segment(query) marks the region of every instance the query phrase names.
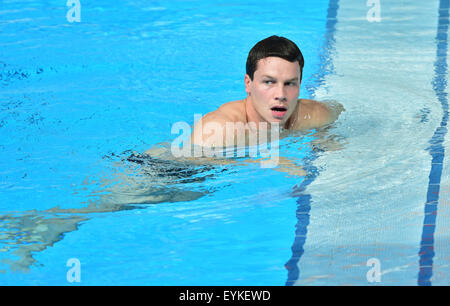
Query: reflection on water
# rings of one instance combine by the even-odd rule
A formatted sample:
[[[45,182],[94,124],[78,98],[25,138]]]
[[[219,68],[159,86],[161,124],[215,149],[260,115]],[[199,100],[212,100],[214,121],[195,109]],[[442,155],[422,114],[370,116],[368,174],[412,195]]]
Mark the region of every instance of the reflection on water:
[[[90,194],[87,206],[78,208],[64,208],[56,207],[43,211],[32,211],[12,213],[0,215],[0,252],[9,254],[8,259],[3,259],[2,263],[8,265],[11,271],[28,271],[32,265],[38,264],[32,255],[43,250],[64,238],[65,234],[77,230],[80,225],[93,217],[92,213],[101,213],[144,208],[149,204],[192,201],[200,198],[207,194],[214,192],[213,185],[209,183],[211,179],[216,179],[226,171],[230,172],[237,164],[242,168],[242,163],[212,163],[211,160],[197,162],[169,159],[167,145],[165,150],[159,150],[156,155],[132,153],[128,151],[119,155],[111,154],[103,157],[108,164],[113,165],[108,174],[99,179],[87,178],[83,184],[90,187],[94,186],[94,191]],[[318,154],[326,151],[342,149],[346,141],[337,135],[330,134],[330,126],[309,134],[295,133],[287,133],[281,137],[290,140],[281,144],[285,146],[284,151],[292,153],[295,145],[300,143],[304,135],[310,137],[314,141],[301,143]],[[285,172],[291,175],[298,176],[308,175],[312,168],[301,168],[302,161],[288,155],[280,157],[280,165],[273,170]],[[308,167],[308,162],[302,164]]]
[[[3,259],[2,263],[8,265],[12,271],[28,271],[31,266],[37,264],[32,254],[42,251],[62,239],[66,233],[77,230],[80,225],[91,218],[90,214],[95,213],[110,212],[134,209],[145,208],[144,204],[156,204],[161,203],[191,201],[197,199],[212,191],[197,184],[203,182],[209,177],[214,177],[213,167],[209,165],[204,166],[157,159],[147,155],[138,155],[125,152],[119,156],[105,156],[105,159],[120,158],[115,163],[114,169],[109,175],[98,180],[87,180],[82,184],[95,185],[95,190],[89,198],[88,206],[79,208],[64,208],[56,207],[43,211],[30,211],[0,215],[0,252],[8,252],[18,258]],[[129,156],[121,158],[124,154]]]
[[[39,252],[59,241],[63,238],[65,233],[75,231],[82,222],[88,220],[86,216],[72,215],[54,215],[42,212],[31,211],[26,213],[9,214],[0,216],[0,252],[10,252],[18,259],[3,259],[2,263],[8,265],[12,271],[20,271],[25,272],[29,270],[30,266],[36,264],[36,260],[33,257],[33,253]]]

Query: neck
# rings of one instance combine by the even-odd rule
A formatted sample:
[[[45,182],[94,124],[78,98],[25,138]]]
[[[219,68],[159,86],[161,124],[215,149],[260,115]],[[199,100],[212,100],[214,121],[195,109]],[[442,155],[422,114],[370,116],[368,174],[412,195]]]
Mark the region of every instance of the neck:
[[[300,104],[300,102],[297,102],[297,103],[294,110],[289,118],[284,125],[285,130],[286,129],[290,129],[294,127],[297,121],[298,117],[299,110]]]
[[[264,120],[256,111],[253,105],[253,102],[250,96],[247,96],[244,100],[245,109],[246,117],[246,123],[253,122],[254,122],[258,124],[259,122],[263,122]]]

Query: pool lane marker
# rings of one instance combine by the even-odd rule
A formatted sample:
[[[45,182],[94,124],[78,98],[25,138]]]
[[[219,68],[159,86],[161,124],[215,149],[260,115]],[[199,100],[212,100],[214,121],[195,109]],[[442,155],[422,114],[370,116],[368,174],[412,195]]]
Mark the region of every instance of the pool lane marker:
[[[437,44],[436,59],[434,66],[435,76],[432,83],[435,93],[442,107],[443,113],[442,120],[429,142],[430,146],[426,148],[432,157],[426,201],[424,209],[424,219],[419,254],[419,270],[417,282],[419,286],[431,286],[432,282],[434,250],[434,235],[436,228],[436,221],[438,209],[439,195],[445,150],[443,144],[447,132],[448,110],[448,100],[446,91],[447,59],[447,52],[448,46],[447,42],[449,21],[449,0],[440,0],[439,9],[439,15],[436,39]]]
[[[307,236],[307,227],[309,224],[310,217],[309,213],[311,208],[311,195],[303,193],[308,185],[312,183],[319,174],[318,169],[311,163],[319,156],[317,151],[312,151],[309,157],[305,158],[304,168],[309,174],[302,182],[299,187],[296,187],[294,193],[300,193],[297,200],[297,209],[296,214],[297,220],[295,236],[294,242],[291,248],[292,252],[292,256],[285,265],[288,272],[288,278],[286,282],[286,286],[292,286],[298,280],[300,273],[298,264],[304,252],[304,246]],[[332,51],[334,47],[335,40],[334,36],[336,28],[337,18],[337,13],[339,6],[339,0],[330,0],[328,6],[326,27],[325,40],[323,51],[320,55],[320,68],[313,86],[306,89],[311,96],[317,88],[324,84],[325,75],[333,71],[332,63],[330,59]]]

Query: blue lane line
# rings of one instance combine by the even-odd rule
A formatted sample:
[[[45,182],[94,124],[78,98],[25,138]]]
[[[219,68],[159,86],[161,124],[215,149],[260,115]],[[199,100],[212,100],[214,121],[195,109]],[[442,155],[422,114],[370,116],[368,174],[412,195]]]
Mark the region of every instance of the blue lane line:
[[[319,174],[318,169],[313,165],[313,161],[319,156],[317,151],[313,151],[308,158],[304,159],[304,169],[307,171],[308,175],[302,182],[300,186],[294,190],[294,194],[299,194],[297,201],[298,204],[296,214],[297,220],[294,243],[291,248],[292,252],[292,256],[285,266],[288,271],[288,278],[286,282],[286,286],[291,286],[298,280],[300,273],[298,266],[299,261],[304,252],[304,245],[306,241],[307,233],[307,227],[309,224],[309,214],[311,207],[311,195],[304,193],[307,186],[312,183]],[[316,78],[313,88],[307,88],[308,92],[312,97],[315,90],[320,86],[324,84],[325,75],[333,71],[331,60],[331,51],[333,50],[335,41],[334,36],[336,28],[337,18],[337,13],[339,0],[330,0],[327,13],[327,18],[325,38],[325,42],[322,54],[320,54],[320,68]]]
[[[294,194],[299,194],[297,201],[298,206],[296,212],[297,221],[294,242],[291,248],[292,252],[292,256],[285,266],[288,271],[288,278],[286,282],[286,286],[291,286],[298,280],[300,273],[298,266],[300,259],[304,252],[304,246],[307,236],[307,227],[309,224],[310,215],[309,214],[311,207],[311,195],[307,194],[302,194],[308,185],[313,182],[318,175],[317,168],[311,164],[317,157],[316,151],[306,160],[304,168],[309,174],[302,182],[300,186],[294,190]]]
[[[436,129],[434,134],[430,141],[430,145],[427,149],[432,157],[431,169],[429,176],[429,182],[424,212],[425,216],[422,230],[422,234],[419,253],[419,261],[418,286],[431,286],[431,279],[433,272],[434,244],[434,237],[438,207],[440,185],[445,151],[443,145],[444,140],[447,133],[448,109],[448,102],[446,90],[447,60],[447,41],[449,21],[449,0],[441,0],[439,7],[439,18],[436,38],[437,46],[436,60],[434,65],[435,75],[433,82],[433,88],[438,99],[441,104],[443,112],[443,116],[440,125]]]

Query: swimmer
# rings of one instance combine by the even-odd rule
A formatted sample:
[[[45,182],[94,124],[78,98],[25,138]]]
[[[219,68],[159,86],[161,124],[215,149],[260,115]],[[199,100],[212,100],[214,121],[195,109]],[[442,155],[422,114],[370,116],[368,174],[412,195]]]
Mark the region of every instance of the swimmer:
[[[330,138],[325,140],[320,136],[322,132],[330,127],[344,109],[342,105],[336,102],[320,102],[308,99],[298,99],[303,73],[304,61],[302,53],[295,43],[283,37],[271,36],[257,43],[249,52],[246,65],[246,74],[244,78],[245,89],[247,94],[245,99],[225,103],[216,110],[207,114],[195,123],[190,139],[190,143],[197,147],[226,148],[231,146],[240,147],[244,138],[244,146],[249,145],[249,139],[261,139],[256,134],[271,132],[262,139],[271,139],[274,131],[270,125],[279,125],[278,138],[285,137],[293,131],[304,131],[315,129],[318,139],[314,144],[317,149],[323,147],[328,150],[339,149],[339,144],[335,144]],[[306,172],[298,167],[293,167],[293,161],[280,156],[275,170],[285,172],[289,174],[302,176]],[[146,150],[144,154],[160,159],[173,160],[169,148],[171,144],[165,143]],[[192,154],[190,158],[184,159],[192,163],[232,163],[233,159],[224,159],[210,158],[204,155],[199,158]],[[228,130],[229,125],[235,130]],[[257,129],[262,126],[268,129]],[[247,162],[255,162],[248,158]]]
[[[196,163],[190,158],[188,163],[182,160],[174,160],[169,153],[170,144],[153,146],[142,155],[134,153],[125,160],[139,166],[139,170],[134,167],[112,173],[99,182],[100,186],[95,190],[86,207],[64,208],[56,207],[40,212],[36,210],[14,214],[0,215],[0,227],[8,241],[16,241],[3,248],[3,252],[12,250],[16,259],[3,261],[13,270],[28,271],[31,265],[37,264],[34,255],[61,240],[67,233],[77,230],[80,225],[88,220],[91,213],[111,212],[139,208],[138,204],[152,204],[195,200],[212,191],[210,187],[206,190],[191,190],[192,186],[183,189],[183,184],[206,180],[206,174],[213,168],[207,166],[195,167]],[[286,130],[305,130],[327,126],[336,120],[343,109],[340,104],[333,105],[305,99],[298,99],[304,63],[303,57],[298,47],[286,38],[272,36],[257,43],[251,50],[248,57],[246,74],[244,80],[247,97],[242,100],[225,103],[216,110],[204,116],[195,126],[191,139],[194,144],[202,146],[223,144],[223,138],[204,130],[208,122],[215,122],[225,128],[227,122],[248,124],[253,123],[277,123]],[[294,176],[302,176],[307,173],[298,165],[290,159],[280,156],[278,170]],[[333,145],[332,139],[327,139],[325,149],[339,149],[339,142]],[[85,190],[94,183],[87,179],[79,189]],[[315,135],[320,139],[322,130]],[[202,159],[199,163],[203,164],[209,160]],[[199,176],[204,171],[205,176]]]
[[[191,138],[191,143],[195,145],[214,147],[225,147],[225,144],[235,143],[236,133],[226,133],[226,123],[243,123],[247,131],[251,130],[248,124],[253,123],[257,127],[262,123],[269,125],[277,122],[282,129],[293,130],[307,130],[326,126],[335,121],[344,109],[340,103],[329,104],[307,99],[298,99],[302,78],[304,62],[303,56],[297,45],[289,39],[277,36],[271,36],[257,43],[249,52],[246,65],[246,74],[244,78],[245,88],[247,95],[245,99],[225,103],[216,110],[207,114],[195,124]],[[212,124],[222,127],[222,131],[205,128]]]

